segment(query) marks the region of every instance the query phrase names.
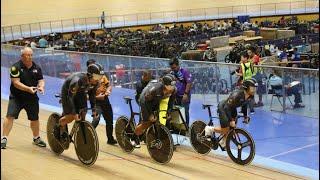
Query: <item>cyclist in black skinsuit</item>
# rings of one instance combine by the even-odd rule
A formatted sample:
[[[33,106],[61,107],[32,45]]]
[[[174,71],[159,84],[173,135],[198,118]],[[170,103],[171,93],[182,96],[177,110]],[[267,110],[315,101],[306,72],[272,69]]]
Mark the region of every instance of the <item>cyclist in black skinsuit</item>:
[[[234,127],[236,126],[237,108],[240,107],[243,109],[244,117],[244,123],[248,123],[249,122],[249,118],[246,111],[248,103],[249,103],[256,91],[257,84],[255,80],[253,79],[248,79],[243,82],[242,88],[236,90],[232,92],[228,98],[228,99],[221,101],[218,105],[218,109],[217,111],[219,116],[220,124],[221,127],[207,126],[205,128],[205,134],[206,136],[210,136],[215,132],[222,134],[226,134],[229,130],[229,126]],[[225,138],[224,138],[221,143],[221,147],[225,147]]]
[[[65,127],[66,124],[70,123],[74,120],[79,120],[81,116],[85,115],[86,113],[79,115],[79,111],[84,108],[87,108],[87,95],[89,95],[90,102],[91,108],[95,108],[95,98],[96,86],[104,74],[103,67],[99,64],[93,64],[88,66],[87,73],[81,72],[74,73],[67,77],[62,87],[61,93],[61,97],[63,112],[58,124],[54,127],[54,134],[55,138],[60,139],[60,131],[61,127]]]
[[[160,82],[155,82],[151,81],[144,89],[141,94],[139,100],[141,108],[142,121],[141,122],[137,127],[135,130],[135,134],[139,136],[143,133],[145,129],[152,125],[156,118],[154,116],[154,112],[158,110],[159,110],[159,105],[161,100],[165,98],[170,97],[168,105],[168,109],[171,109],[173,105],[174,99],[174,95],[176,91],[175,84],[175,78],[172,74],[167,74],[160,79]]]

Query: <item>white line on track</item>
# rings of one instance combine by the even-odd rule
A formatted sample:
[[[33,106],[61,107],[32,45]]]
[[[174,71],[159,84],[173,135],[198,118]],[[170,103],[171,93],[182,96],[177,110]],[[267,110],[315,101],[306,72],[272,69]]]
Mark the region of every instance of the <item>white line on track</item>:
[[[312,143],[314,144],[310,144],[299,148],[297,148],[284,152],[274,155],[267,157],[268,158],[272,158],[286,154],[293,152],[298,151],[302,149],[307,148],[318,144],[320,143]]]

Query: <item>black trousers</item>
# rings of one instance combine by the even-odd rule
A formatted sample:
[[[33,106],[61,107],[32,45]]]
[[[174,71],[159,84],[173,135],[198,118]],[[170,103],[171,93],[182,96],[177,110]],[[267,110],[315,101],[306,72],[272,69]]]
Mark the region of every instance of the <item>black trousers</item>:
[[[95,129],[98,125],[100,120],[101,115],[102,115],[106,123],[106,135],[108,139],[112,139],[114,137],[112,136],[113,130],[113,112],[112,107],[109,101],[108,96],[106,99],[101,101],[99,100],[96,101],[96,106],[98,115],[97,118],[93,118],[92,124]]]

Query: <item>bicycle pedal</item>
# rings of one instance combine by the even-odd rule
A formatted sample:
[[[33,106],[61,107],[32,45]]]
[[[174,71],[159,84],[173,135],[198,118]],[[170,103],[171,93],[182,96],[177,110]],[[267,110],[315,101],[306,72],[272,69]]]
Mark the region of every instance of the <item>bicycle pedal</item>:
[[[212,148],[213,150],[217,150],[219,146],[219,144],[215,138],[211,138]]]

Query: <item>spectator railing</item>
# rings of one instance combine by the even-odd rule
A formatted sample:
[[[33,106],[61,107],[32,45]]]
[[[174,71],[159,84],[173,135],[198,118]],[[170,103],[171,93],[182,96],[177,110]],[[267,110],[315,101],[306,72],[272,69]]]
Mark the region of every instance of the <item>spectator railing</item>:
[[[60,79],[64,79],[69,74],[73,72],[82,71],[86,71],[86,61],[91,58],[103,65],[105,70],[109,73],[111,83],[116,87],[134,89],[135,83],[141,79],[143,69],[150,69],[153,73],[154,77],[157,78],[169,70],[168,59],[143,57],[126,56],[116,55],[87,53],[81,52],[65,51],[41,49],[34,49],[33,60],[41,66],[44,75]],[[235,74],[232,76],[232,72],[237,69],[240,65],[234,64],[194,61],[186,60],[181,62],[181,67],[188,69],[191,72],[193,79],[192,97],[200,100],[206,103],[211,103],[216,104],[227,97],[230,92],[235,89],[235,85],[238,78]],[[305,116],[318,117],[319,107],[319,69],[293,68],[274,66],[259,66],[266,77],[262,79],[263,84],[259,89],[263,91],[263,101],[265,110],[270,110],[271,96],[267,94],[268,86],[268,76],[276,70],[279,75],[283,77],[283,87],[289,83],[295,81],[300,81],[302,86],[301,90],[302,100],[306,106],[303,111],[298,111],[289,109],[285,106],[287,99],[281,99],[283,106],[276,100],[273,101],[273,109],[283,112],[296,113],[305,113]],[[8,69],[11,65],[19,60],[22,47],[3,44],[1,46],[1,65],[2,69]],[[60,87],[55,87],[58,89],[47,91],[47,95],[53,97],[54,93],[60,91]],[[2,80],[0,88],[4,91],[9,91],[9,84],[3,84]],[[7,74],[2,71],[2,76],[9,78]],[[258,101],[258,95],[256,95],[256,101]],[[293,103],[293,95],[291,98]]]
[[[305,1],[285,2],[277,3],[259,4],[238,6],[220,7],[172,11],[157,12],[121,15],[107,16],[105,20],[105,26],[108,28],[132,26],[154,24],[163,23],[208,20],[228,18],[235,18],[239,16],[249,15],[250,17],[254,17],[276,15],[298,14],[311,13],[319,13],[319,0],[303,0]],[[101,24],[100,17],[92,17],[88,18],[78,18],[54,21],[41,22],[37,23],[26,24],[7,26],[1,26],[1,42],[4,42],[14,40],[21,38],[31,37],[48,34],[54,32],[68,32],[84,30],[97,29],[101,28]]]

